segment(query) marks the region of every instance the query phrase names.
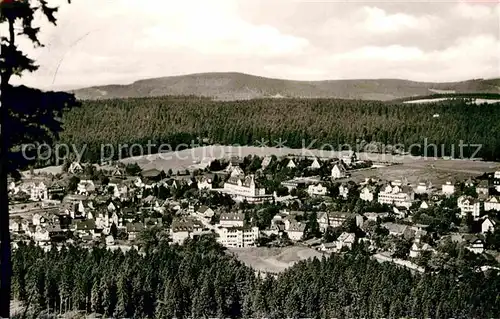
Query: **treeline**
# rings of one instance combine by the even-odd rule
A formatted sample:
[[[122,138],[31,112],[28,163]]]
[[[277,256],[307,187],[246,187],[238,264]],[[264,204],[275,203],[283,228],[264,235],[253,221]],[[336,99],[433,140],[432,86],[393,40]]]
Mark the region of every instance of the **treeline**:
[[[500,94],[494,93],[435,93],[437,94],[422,95],[404,98],[395,99],[390,101],[389,103],[394,103],[408,101],[412,101],[424,99],[437,99],[441,98],[460,99],[483,99],[500,100]]]
[[[157,147],[149,147],[153,154],[159,145],[168,143],[174,150],[179,144],[208,143],[254,145],[263,139],[269,141],[267,145],[276,146],[279,139],[288,147],[299,148],[306,146],[321,148],[325,143],[338,150],[343,143],[355,148],[357,142],[364,141],[387,145],[402,144],[408,148],[412,144],[422,145],[411,149],[412,155],[425,155],[425,143],[438,145],[436,156],[470,157],[477,147],[465,147],[460,155],[459,143],[482,144],[481,150],[474,156],[492,160],[500,159],[500,108],[496,105],[470,105],[464,100],[447,101],[418,105],[374,101],[319,99],[264,99],[226,102],[180,97],[156,97],[89,101],[84,101],[82,107],[71,110],[64,114],[64,129],[59,142],[73,144],[81,151],[86,144],[84,160],[95,162],[100,161],[101,145],[111,144],[115,145],[112,153],[110,147],[104,147],[104,156],[125,157],[142,153],[140,147],[129,147],[135,143],[142,145],[146,153],[148,140]],[[434,156],[434,149],[430,146],[427,150],[427,156]],[[118,150],[118,144],[126,144],[129,146]]]
[[[187,242],[184,246],[170,246],[164,242],[151,246],[145,256],[134,250],[125,253],[96,248],[90,250],[72,247],[46,252],[34,245],[21,245],[13,254],[13,296],[28,305],[30,316],[38,318],[75,310],[119,318],[206,318],[210,317],[229,318],[253,317],[282,318],[348,318],[352,317],[371,318],[496,318],[500,312],[500,279],[498,273],[486,273],[460,270],[460,274],[448,272],[420,275],[387,263],[374,262],[360,250],[318,259],[300,262],[276,278],[268,276],[264,279],[257,277],[253,271],[225,253],[209,236]]]

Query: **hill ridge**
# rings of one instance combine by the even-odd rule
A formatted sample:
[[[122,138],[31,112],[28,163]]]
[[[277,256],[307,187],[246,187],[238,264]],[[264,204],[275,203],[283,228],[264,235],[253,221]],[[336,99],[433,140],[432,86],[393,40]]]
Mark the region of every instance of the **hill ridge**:
[[[310,98],[335,98],[346,99],[379,100],[384,101],[426,95],[441,91],[461,93],[493,93],[500,94],[500,79],[474,79],[456,82],[422,82],[399,79],[354,79],[305,81],[271,78],[236,72],[210,72],[143,79],[121,85],[115,84],[96,86],[72,90],[79,99],[100,99],[138,97],[152,97],[170,95],[191,95],[209,97],[218,100],[242,100],[271,97]]]

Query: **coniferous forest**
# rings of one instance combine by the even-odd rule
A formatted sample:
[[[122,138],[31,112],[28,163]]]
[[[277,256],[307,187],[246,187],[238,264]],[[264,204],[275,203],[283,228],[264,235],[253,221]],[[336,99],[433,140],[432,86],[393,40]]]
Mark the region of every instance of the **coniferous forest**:
[[[399,318],[404,317],[427,318],[497,318],[500,311],[500,278],[498,273],[467,271],[467,267],[457,272],[416,274],[388,263],[379,263],[369,258],[359,247],[350,252],[300,262],[275,278],[271,276],[261,277],[228,254],[209,236],[204,236],[180,246],[161,242],[149,246],[146,253],[113,251],[98,248],[88,249],[69,247],[47,252],[33,245],[21,245],[13,254],[14,269],[13,286],[14,297],[25,302],[32,309],[28,312],[34,317],[77,311],[119,318],[206,318],[210,317],[229,318],[249,317],[258,318]]]
[[[200,138],[216,143],[228,145],[253,145],[262,139],[273,141],[281,138],[289,148],[301,148],[315,141],[311,148],[320,148],[324,143],[337,149],[344,144],[356,145],[358,141],[375,142],[390,145],[401,144],[408,146],[415,143],[423,146],[411,149],[413,155],[423,155],[425,142],[438,145],[438,156],[459,156],[459,142],[483,145],[476,156],[491,160],[500,159],[500,109],[497,104],[476,105],[460,99],[417,105],[374,101],[319,99],[266,99],[223,102],[197,97],[156,97],[84,101],[83,106],[66,112],[64,116],[64,131],[61,135],[61,142],[75,145],[80,151],[86,144],[84,160],[98,161],[102,144],[142,144],[146,150],[147,141],[157,145],[168,143],[173,149],[182,143],[191,145],[193,141],[198,142]],[[463,156],[470,157],[477,147],[465,147]],[[120,157],[127,157],[131,151],[125,147]],[[118,151],[113,155],[118,156]]]

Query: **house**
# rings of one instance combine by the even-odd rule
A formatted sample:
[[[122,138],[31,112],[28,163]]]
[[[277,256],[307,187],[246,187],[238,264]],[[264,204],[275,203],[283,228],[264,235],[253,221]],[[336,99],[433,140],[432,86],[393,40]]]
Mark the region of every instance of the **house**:
[[[42,182],[41,182],[37,185],[33,185],[30,192],[30,198],[32,201],[47,200],[49,199],[47,186]]]
[[[69,167],[68,170],[69,173],[72,174],[78,174],[83,172],[83,168],[80,163],[76,162],[72,162]]]
[[[350,187],[349,186],[347,183],[342,183],[339,187],[339,197],[341,197],[345,199],[349,198],[348,197]]]
[[[183,219],[181,220],[173,220],[171,227],[170,234],[172,238],[172,242],[175,244],[181,244],[188,238],[192,238],[202,233],[203,227],[201,223],[195,220],[187,219]]]
[[[489,191],[490,187],[488,180],[482,180],[476,187],[476,193],[479,195],[483,195],[487,196],[489,195]]]
[[[426,200],[422,201],[419,207],[419,209],[426,210],[424,209],[428,209],[433,206],[433,202],[429,201],[424,201]]]
[[[212,180],[208,178],[202,178],[197,184],[198,189],[201,190],[211,190],[212,188]]]
[[[409,210],[407,207],[403,206],[398,206],[400,207],[394,206],[393,208],[393,212],[396,217],[397,218],[401,219],[406,218],[409,214]]]
[[[56,181],[56,182],[53,183],[48,187],[47,188],[48,195],[51,199],[57,196],[62,197],[66,192],[65,187],[60,183]]]
[[[341,250],[343,247],[347,247],[348,249],[352,249],[353,244],[354,246],[355,240],[356,238],[354,233],[351,233],[343,232],[337,239],[335,242],[337,251]]]
[[[272,158],[271,156],[267,156],[262,160],[261,165],[262,169],[265,169],[271,164]]]
[[[485,211],[489,211],[493,210],[500,211],[500,197],[496,196],[490,196],[484,203],[484,209]]]
[[[142,232],[145,228],[144,224],[140,223],[127,223],[126,226],[128,236],[128,240],[135,240],[140,232]]]
[[[331,171],[331,178],[334,179],[341,179],[346,177],[347,175],[347,171],[343,164],[341,163],[337,163],[339,164],[335,164]]]
[[[354,218],[355,220],[356,226],[361,227],[363,223],[363,216],[356,214],[341,212],[320,212],[317,216],[317,221],[319,225],[320,231],[324,232],[328,227],[334,227],[332,228],[340,227],[344,222],[350,218]]]
[[[474,187],[476,185],[476,181],[474,180],[470,177],[465,181],[465,184],[464,182],[465,187]]]
[[[484,251],[484,240],[478,237],[474,236],[472,236],[466,240],[466,244],[465,248],[477,254],[482,254]]]
[[[220,227],[242,227],[244,226],[245,216],[243,213],[221,213],[220,218]]]
[[[111,235],[107,235],[109,236],[106,236],[105,240],[106,246],[113,246],[115,244],[115,240],[113,236]]]
[[[292,159],[290,159],[286,167],[290,169],[292,169],[296,168],[296,165]]]
[[[419,257],[422,252],[427,251],[432,251],[432,247],[426,243],[422,243],[419,241],[415,241],[410,248],[409,257],[414,258],[415,258]]]
[[[455,185],[454,185],[449,181],[446,182],[446,183],[442,185],[442,194],[446,196],[450,196],[454,194],[455,192]]]
[[[480,215],[481,203],[480,201],[470,196],[466,196],[462,195],[457,200],[457,205],[461,212],[460,217],[464,217],[470,212],[474,218],[474,219],[478,219]]]
[[[494,174],[494,179],[499,179],[500,181],[500,171],[495,171]]]
[[[486,234],[484,233],[490,232],[494,232],[494,229],[496,225],[496,221],[492,218],[487,216],[488,217],[485,217],[481,224],[481,233]]]
[[[254,175],[249,175],[245,177],[243,176],[232,176],[225,182],[222,190],[217,190],[217,191],[228,194],[236,201],[241,202],[245,200],[250,203],[257,203],[272,199],[272,195],[265,195],[265,189],[257,186]]]
[[[33,240],[39,242],[46,241],[50,241],[50,236],[48,230],[44,227],[40,225],[38,225],[37,227],[36,225],[35,231],[33,235]]]
[[[349,166],[353,164],[357,161],[357,156],[355,152],[351,150],[347,151],[343,151],[340,157],[341,161],[347,165],[349,165]]]
[[[361,200],[371,202],[374,200],[375,194],[375,187],[370,185],[367,185],[361,189],[360,194],[359,196]]]
[[[426,183],[425,182],[422,182],[418,183],[414,191],[415,191],[416,194],[425,194],[430,192],[432,188],[432,184],[430,182]]]
[[[214,212],[210,207],[203,205],[199,207],[197,211],[197,214],[205,218],[211,218],[214,216]]]
[[[371,212],[367,212],[363,214],[367,219],[368,220],[377,222],[378,218],[384,218],[389,216],[389,213],[379,213]]]
[[[242,227],[221,227],[216,230],[218,235],[217,242],[218,242],[225,247],[234,247],[239,248],[256,246],[254,245],[259,237],[259,227],[250,227],[246,228]]]
[[[78,183],[77,188],[77,194],[81,195],[85,195],[87,196],[92,193],[95,192],[96,188],[94,182],[91,180],[82,180]]]
[[[306,225],[303,223],[297,222],[294,222],[290,223],[286,230],[289,239],[293,241],[298,241],[302,239],[304,234],[304,232]]]
[[[21,231],[22,229],[22,218],[18,217],[14,217],[9,219],[9,231],[13,233],[16,233]]]
[[[318,181],[318,179],[302,177],[295,177],[293,179],[281,182],[281,185],[287,188],[289,192],[293,190],[294,189],[301,188],[305,188],[306,186],[316,184]]]
[[[381,227],[385,228],[389,231],[389,235],[401,237],[406,238],[406,239],[413,238],[415,234],[414,233],[410,226],[402,224],[393,223],[391,222],[386,222],[388,223],[383,223],[382,222]]]
[[[414,200],[414,193],[410,186],[404,185],[399,186],[396,182],[393,184],[388,184],[382,188],[378,195],[378,202],[381,204],[385,204],[410,208]]]
[[[311,165],[310,164],[309,169],[320,169],[321,167],[321,166],[317,158],[315,158]]]
[[[316,184],[318,185],[309,185],[307,192],[310,196],[324,196],[326,195],[328,191],[327,187],[326,187],[321,184]]]
[[[337,243],[335,242],[331,242],[333,243],[322,243],[319,248],[320,251],[327,252],[334,252],[336,251]]]

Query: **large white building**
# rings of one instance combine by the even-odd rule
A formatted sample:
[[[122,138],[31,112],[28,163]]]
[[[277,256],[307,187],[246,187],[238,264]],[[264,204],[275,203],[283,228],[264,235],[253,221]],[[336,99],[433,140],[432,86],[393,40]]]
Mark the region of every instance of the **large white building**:
[[[254,175],[249,175],[245,177],[241,176],[231,176],[225,184],[222,190],[217,190],[228,194],[232,196],[235,201],[242,201],[246,200],[250,203],[263,202],[272,198],[272,195],[265,195],[265,189],[257,187],[255,182]]]
[[[378,197],[378,202],[382,204],[387,204],[391,205],[404,207],[409,208],[412,204],[414,200],[414,193],[412,189],[408,185],[402,186],[392,184],[388,184],[379,192]]]
[[[324,196],[326,195],[328,191],[327,187],[326,187],[321,184],[316,184],[318,185],[309,185],[307,192],[310,196]]]
[[[472,197],[468,196],[460,196],[457,200],[457,205],[461,212],[459,216],[464,217],[470,212],[474,218],[474,219],[478,219],[480,215],[481,203],[480,201]]]
[[[217,232],[218,236],[217,241],[225,247],[234,247],[239,248],[256,246],[254,245],[259,237],[259,231],[258,227],[247,227],[249,228],[241,227],[218,227]]]

